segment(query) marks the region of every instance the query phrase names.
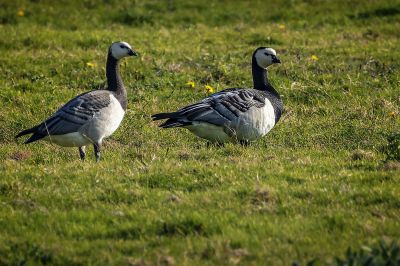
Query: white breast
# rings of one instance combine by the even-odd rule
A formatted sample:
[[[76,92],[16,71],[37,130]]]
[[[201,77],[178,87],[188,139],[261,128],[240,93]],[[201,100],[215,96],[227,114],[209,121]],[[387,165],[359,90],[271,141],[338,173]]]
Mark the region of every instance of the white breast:
[[[275,123],[275,113],[273,107],[271,103],[268,99],[265,99],[265,105],[260,108],[253,107],[243,114],[239,116],[238,122],[235,125],[237,137],[239,140],[248,140],[252,141],[264,136],[274,127]]]
[[[94,142],[101,142],[103,138],[110,136],[119,126],[123,119],[125,112],[122,107],[118,100],[110,93],[110,104],[106,107],[100,110],[87,125],[83,126],[79,131],[84,135],[90,138]]]
[[[103,138],[105,138],[109,136],[114,133],[119,126],[123,119],[125,114],[125,112],[122,107],[119,101],[111,94],[110,95],[110,105],[102,110],[100,113],[99,118],[98,120],[102,122],[102,125],[104,125]]]

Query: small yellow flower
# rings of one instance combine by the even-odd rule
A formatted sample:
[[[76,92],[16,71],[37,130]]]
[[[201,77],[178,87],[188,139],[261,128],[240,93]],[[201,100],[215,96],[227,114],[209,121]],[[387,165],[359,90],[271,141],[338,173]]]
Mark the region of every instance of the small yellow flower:
[[[88,62],[87,61],[86,66],[90,68],[94,68],[95,66],[95,64],[90,62]]]
[[[318,56],[314,55],[311,55],[311,60],[316,61],[320,60],[319,59]]]
[[[372,80],[374,81],[372,82],[378,83],[381,81],[377,78],[376,78]]]
[[[193,81],[188,81],[185,85],[190,88],[195,88],[195,82]]]
[[[283,24],[279,24],[278,27],[280,30],[285,30],[286,26]]]
[[[389,113],[390,114],[388,115],[393,117],[397,114],[393,111]]]
[[[24,11],[23,10],[19,10],[17,13],[17,16],[22,17],[25,15]]]
[[[214,93],[215,89],[212,87],[208,85],[204,85],[206,86],[204,87],[207,93]]]

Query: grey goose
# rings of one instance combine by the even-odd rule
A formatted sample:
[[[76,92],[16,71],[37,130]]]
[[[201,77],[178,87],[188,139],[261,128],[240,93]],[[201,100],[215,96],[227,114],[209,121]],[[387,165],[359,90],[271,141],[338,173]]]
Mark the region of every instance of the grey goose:
[[[127,93],[119,73],[119,63],[120,59],[130,56],[136,56],[137,54],[127,42],[115,42],[109,47],[106,67],[107,89],[101,90],[95,90],[84,93],[72,99],[59,109],[45,121],[31,128],[21,131],[15,138],[28,134],[33,134],[24,142],[27,144],[42,139],[66,147],[79,147],[80,159],[85,160],[85,146],[91,144],[94,146],[96,161],[100,160],[100,152],[103,139],[111,135],[119,126],[125,114],[127,106]]]
[[[181,127],[186,128],[199,137],[206,139],[213,143],[222,144],[226,142],[239,142],[243,144],[247,144],[266,135],[275,125],[280,119],[283,109],[283,103],[279,94],[272,86],[269,82],[267,74],[267,67],[275,63],[282,62],[277,58],[275,50],[271,48],[259,47],[253,52],[252,60],[253,89],[239,88],[230,88],[213,94],[199,102],[185,107],[175,112],[167,113],[161,113],[152,115],[153,120],[157,120],[168,119],[159,126],[165,128]]]

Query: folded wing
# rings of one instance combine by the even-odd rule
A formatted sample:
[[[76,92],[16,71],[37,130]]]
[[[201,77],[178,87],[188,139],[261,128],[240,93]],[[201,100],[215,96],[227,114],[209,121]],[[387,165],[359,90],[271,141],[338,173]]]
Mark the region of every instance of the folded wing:
[[[265,96],[262,91],[251,89],[242,89],[232,88],[216,93],[195,104],[187,106],[175,112],[169,113],[163,113],[152,115],[153,120],[168,119],[168,120],[159,126],[164,128],[177,127],[190,125],[194,122],[204,122],[219,126],[228,126],[237,122],[240,116],[248,111],[252,106],[261,107],[265,105]]]
[[[99,90],[97,91],[93,91],[80,95],[73,99],[63,106],[55,113],[45,121],[31,129],[24,130],[17,135],[17,137],[31,133],[35,133],[24,143],[29,143],[50,135],[61,135],[76,132],[85,124],[89,122],[101,109],[107,107],[110,103],[110,91]]]

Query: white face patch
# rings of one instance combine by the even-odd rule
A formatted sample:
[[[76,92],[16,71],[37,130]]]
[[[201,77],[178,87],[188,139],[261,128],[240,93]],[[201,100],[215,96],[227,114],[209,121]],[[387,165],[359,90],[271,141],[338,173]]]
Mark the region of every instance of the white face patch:
[[[124,42],[116,42],[112,44],[110,48],[111,53],[114,58],[120,60],[118,59],[129,56],[128,52],[132,50],[132,49],[130,45],[128,43]]]
[[[255,58],[258,65],[262,68],[266,68],[271,65],[273,64],[273,56],[276,56],[276,52],[274,49],[270,48],[267,48],[263,49],[259,49],[255,54]]]

